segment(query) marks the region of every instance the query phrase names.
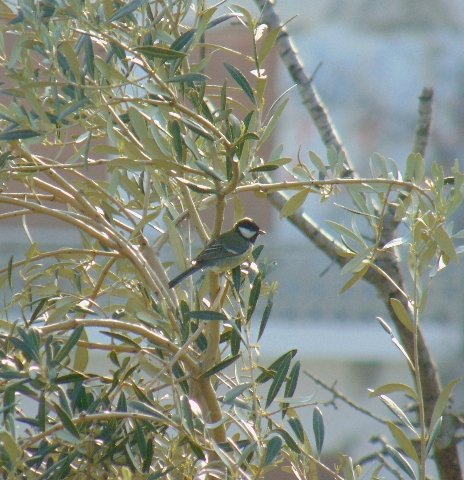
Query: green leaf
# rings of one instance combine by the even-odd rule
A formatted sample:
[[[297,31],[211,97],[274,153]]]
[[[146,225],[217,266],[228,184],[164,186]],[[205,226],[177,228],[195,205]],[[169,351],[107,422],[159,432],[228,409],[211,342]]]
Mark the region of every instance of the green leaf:
[[[301,451],[295,441],[287,431],[281,428],[278,428],[271,431],[270,434],[272,434],[276,433],[281,436],[291,450],[298,454],[302,452]]]
[[[338,154],[336,149],[334,145],[331,145],[327,150],[327,158],[330,168],[333,173],[335,173],[337,169],[338,158]]]
[[[69,337],[65,344],[61,348],[55,356],[54,360],[58,363],[62,362],[71,350],[77,343],[84,329],[84,325],[78,325]]]
[[[340,272],[340,275],[343,275],[349,272],[356,273],[363,270],[362,269],[371,262],[366,260],[371,256],[374,247],[369,247],[359,252],[350,259],[343,267]]]
[[[188,440],[189,445],[193,452],[196,456],[198,460],[203,460],[203,462],[206,458],[206,457],[201,447],[201,446],[189,439]]]
[[[321,172],[327,178],[328,174],[326,167],[321,159],[315,152],[311,151],[309,151],[309,156],[311,161],[318,171]]]
[[[268,32],[262,43],[261,47],[258,54],[258,63],[260,67],[270,52],[273,46],[282,27],[280,26],[275,28],[274,28]]]
[[[293,349],[284,354],[276,360],[266,369],[263,368],[264,372],[257,377],[256,381],[258,384],[267,382],[271,378],[274,376],[269,373],[271,372],[275,372],[286,359],[290,353],[292,359],[296,354],[298,349]]]
[[[268,295],[268,300],[261,319],[259,330],[257,341],[259,341],[264,332],[268,320],[272,309],[273,303],[273,296],[272,292]]]
[[[288,352],[283,358],[277,370],[273,380],[269,388],[265,406],[267,409],[277,395],[286,377],[290,364],[292,357],[293,357],[291,352]]]
[[[388,383],[382,385],[378,387],[374,390],[370,392],[369,397],[380,396],[378,395],[386,394],[394,392],[403,391],[412,398],[417,401],[417,396],[415,391],[409,386],[405,384],[401,383]]]
[[[313,408],[313,431],[315,436],[316,444],[318,455],[320,455],[322,449],[324,438],[324,428],[323,417],[322,413],[318,407]]]
[[[250,85],[245,77],[237,68],[230,64],[224,61],[224,66],[232,77],[252,102],[252,103],[256,105],[256,102],[253,91]]]
[[[401,322],[410,332],[414,332],[414,327],[411,319],[409,314],[403,304],[397,299],[391,297],[390,302],[392,307],[397,317]]]
[[[78,110],[82,107],[87,103],[90,103],[90,101],[87,97],[83,97],[83,98],[67,107],[65,110],[61,111],[57,118],[58,121],[60,121],[64,119],[64,118]]]
[[[433,429],[436,423],[443,413],[449,400],[449,398],[454,387],[462,378],[456,378],[450,382],[443,388],[435,405],[433,411],[429,428],[429,431]]]
[[[236,146],[238,146],[246,141],[251,140],[258,140],[261,138],[254,132],[246,132],[237,139],[234,144]]]
[[[182,417],[182,422],[186,429],[193,437],[194,431],[193,414],[190,405],[188,396],[182,394],[180,401],[181,405]]]
[[[63,41],[59,47],[59,51],[65,58],[68,63],[72,73],[77,81],[80,79],[80,66],[78,57],[75,52],[71,44],[67,41]]]
[[[23,352],[27,357],[39,364],[41,363],[40,355],[37,347],[33,343],[30,338],[26,334],[23,338],[23,340],[15,337],[10,337],[9,342],[13,344],[17,348]],[[18,328],[18,331],[22,330]]]
[[[101,333],[115,339],[119,340],[124,343],[131,346],[135,347],[138,350],[142,350],[142,347],[135,341],[126,335],[121,334],[116,332],[108,331],[104,331],[100,330],[100,334]]]
[[[78,372],[73,372],[75,373],[71,373],[63,375],[54,379],[53,383],[57,385],[70,383],[74,383],[82,381],[87,379],[90,378],[83,374]]]
[[[183,178],[178,177],[177,180],[187,186],[188,188],[197,193],[206,194],[214,194],[218,193],[217,190],[193,183]]]
[[[94,60],[95,65],[100,72],[107,81],[112,84],[116,82],[126,83],[129,80],[120,72],[101,58],[97,56]]]
[[[225,403],[229,403],[251,387],[252,387],[252,383],[244,383],[246,384],[241,384],[234,387],[229,390],[228,390],[223,399],[224,404]]]
[[[405,458],[395,449],[389,445],[386,445],[386,448],[393,461],[408,475],[411,479],[416,480],[416,476],[411,466]]]
[[[165,60],[170,60],[175,59],[182,58],[186,57],[186,53],[175,50],[171,48],[160,47],[156,46],[141,46],[133,49],[137,52],[149,58],[159,58]]]
[[[56,412],[66,430],[70,433],[75,437],[79,439],[80,437],[79,433],[71,418],[63,408],[55,402],[51,402],[54,406]]]
[[[13,286],[13,269],[14,257],[12,254],[8,262],[8,269],[7,273],[8,279],[8,283],[11,290],[12,290]]]
[[[288,423],[289,423],[292,429],[301,443],[304,443],[305,439],[305,434],[304,429],[301,422],[298,417],[294,416],[293,416],[288,419]]]
[[[288,376],[288,379],[286,383],[285,391],[284,396],[287,397],[291,397],[293,396],[296,389],[297,383],[298,381],[301,364],[300,360],[298,360],[293,366]]]
[[[268,164],[270,163],[266,164],[251,168],[250,171],[251,172],[266,172],[273,171],[279,168],[280,166],[276,164]]]
[[[428,436],[428,438],[426,448],[426,456],[428,456],[439,433],[441,429],[442,423],[442,417],[439,417],[439,418],[435,424],[432,431]]]
[[[399,427],[393,423],[387,420],[386,424],[399,446],[408,456],[414,460],[417,465],[419,465],[420,461],[416,450],[411,441]]]
[[[185,74],[179,75],[166,79],[166,83],[192,82],[200,82],[205,81],[210,79],[211,78],[202,73],[189,73]]]
[[[208,378],[213,375],[217,373],[233,363],[242,355],[238,354],[238,355],[232,356],[227,357],[223,360],[207,371],[200,375],[199,379],[200,378],[205,379],[203,378]]]
[[[282,439],[278,436],[273,436],[267,443],[265,455],[263,465],[264,467],[270,465],[275,458],[279,453],[282,447]]]
[[[92,41],[90,34],[83,34],[83,44],[85,52],[85,63],[88,71],[92,79],[94,79],[95,75],[94,53]]]
[[[192,319],[196,319],[204,321],[226,321],[229,319],[228,318],[225,314],[218,312],[207,310],[203,310],[201,311],[191,311],[187,313],[188,318]]]
[[[365,265],[364,267],[354,274],[352,276],[342,287],[339,292],[340,295],[346,291],[359,281],[362,277],[363,278],[366,273],[369,269],[369,265]]]
[[[458,259],[456,251],[453,242],[445,230],[443,226],[439,226],[433,233],[433,236],[439,247],[441,251],[447,255],[450,259],[457,263]]]
[[[17,130],[12,130],[0,134],[0,141],[3,140],[13,140],[26,139],[44,135],[44,133],[42,133],[28,129],[15,129]]]
[[[158,411],[151,405],[137,400],[133,400],[128,403],[128,405],[132,408],[141,412],[149,415],[152,416],[157,419],[167,421],[167,423],[170,423],[169,419],[163,413]]]
[[[126,4],[117,10],[105,23],[110,23],[119,19],[131,13],[148,1],[146,0],[132,0],[132,1]]]
[[[21,451],[12,435],[6,430],[2,429],[0,432],[0,444],[12,463],[13,465],[17,462],[21,455]]]
[[[280,218],[282,218],[293,215],[302,205],[306,199],[310,191],[310,190],[306,188],[297,193],[289,198],[280,211]]]
[[[214,141],[214,137],[202,127],[198,124],[190,120],[179,116],[179,120],[182,121],[187,128],[196,134],[208,140],[213,141]]]
[[[410,421],[406,415],[395,402],[385,395],[382,394],[377,397],[390,409],[393,414],[397,416],[404,425],[408,428],[418,437],[420,437],[416,431]]]
[[[364,247],[368,247],[367,246],[364,240],[346,227],[338,223],[328,220],[326,220],[326,223],[339,233],[342,235],[350,238],[356,242]]]
[[[256,307],[259,297],[261,290],[261,286],[262,282],[261,279],[261,275],[257,275],[254,280],[250,290],[248,301],[247,314],[246,319],[247,323],[251,318]]]
[[[259,144],[262,145],[269,135],[271,134],[275,127],[285,107],[289,100],[287,97],[277,108],[275,112],[269,121],[264,129],[263,133],[261,135]]]

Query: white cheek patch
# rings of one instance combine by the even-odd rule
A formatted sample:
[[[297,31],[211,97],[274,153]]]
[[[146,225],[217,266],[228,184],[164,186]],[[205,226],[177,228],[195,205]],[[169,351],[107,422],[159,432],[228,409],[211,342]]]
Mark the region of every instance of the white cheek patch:
[[[250,239],[257,234],[256,230],[247,228],[248,227],[239,226],[238,228],[242,236],[247,239]]]

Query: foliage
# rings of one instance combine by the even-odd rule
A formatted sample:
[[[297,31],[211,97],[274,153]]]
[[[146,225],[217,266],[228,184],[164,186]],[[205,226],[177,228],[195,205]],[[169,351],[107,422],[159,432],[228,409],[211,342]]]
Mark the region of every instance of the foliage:
[[[391,302],[407,329],[417,330],[428,288],[420,283],[460,254],[447,219],[463,200],[464,177],[455,165],[452,187],[436,164],[427,179],[421,155],[410,155],[403,175],[394,162],[373,155],[370,179],[349,178],[345,153],[329,148],[326,162],[310,151],[309,159],[316,169],[300,162],[292,167],[277,146],[265,162],[259,153],[287,102],[281,97],[269,107],[264,100],[267,78],[261,68],[280,31],[273,28],[260,40],[261,29],[245,8],[234,6],[226,13],[186,1],[85,2],[76,0],[43,2],[20,2],[16,14],[2,30],[2,67],[7,71],[4,93],[12,98],[9,104],[0,106],[1,140],[2,222],[20,216],[31,245],[21,260],[13,258],[0,272],[0,284],[7,297],[1,323],[1,396],[3,400],[0,463],[3,478],[198,478],[202,474],[257,479],[286,459],[297,478],[317,478],[317,469],[323,469],[336,478],[360,478],[360,467],[343,454],[335,471],[319,461],[325,437],[321,410],[312,411],[316,455],[296,409],[311,402],[312,398],[293,398],[301,369],[294,349],[262,367],[249,330],[259,301],[263,306],[259,336],[263,334],[273,304],[276,285],[266,280],[270,267],[260,258],[261,248],[255,248],[249,271],[234,270],[232,277],[221,282],[214,272],[173,290],[168,289],[168,271],[185,268],[191,255],[190,227],[203,243],[221,233],[226,200],[233,200],[235,220],[246,215],[238,193],[254,191],[259,202],[276,191],[297,190],[281,211],[282,217],[294,214],[311,192],[326,199],[344,185],[356,206],[352,216],[364,218],[374,234],[370,243],[353,222],[350,226],[331,224],[341,235],[340,254],[346,259],[342,272],[351,274],[344,291],[372,270],[386,276],[377,260],[402,245],[409,248],[408,266],[415,285],[412,296],[403,291],[413,315],[400,303]],[[422,479],[425,474],[425,460],[436,437],[453,381],[436,403],[430,425],[426,425],[418,359],[401,350],[416,371],[416,385],[386,385],[372,392],[386,402],[420,445],[419,454],[398,424],[387,424],[402,452],[412,458]],[[205,43],[205,31],[234,20],[249,37],[252,55],[235,52],[255,73],[253,80],[233,64],[224,62],[223,83],[215,85],[205,73],[212,57],[227,47]],[[28,215],[49,216],[79,231],[81,245],[47,252],[32,238],[27,226]],[[416,399],[421,420],[415,425],[385,394],[400,390]],[[387,244],[382,244],[382,224],[390,209],[410,233]],[[89,361],[93,351],[106,353],[112,366],[104,372],[92,370]],[[399,450],[388,445],[389,456],[412,478],[417,474]],[[295,181],[274,184],[266,174],[283,166]],[[208,232],[200,216],[206,209],[213,212],[214,224]],[[104,334],[97,342],[95,329]],[[13,38],[13,48],[4,47]]]

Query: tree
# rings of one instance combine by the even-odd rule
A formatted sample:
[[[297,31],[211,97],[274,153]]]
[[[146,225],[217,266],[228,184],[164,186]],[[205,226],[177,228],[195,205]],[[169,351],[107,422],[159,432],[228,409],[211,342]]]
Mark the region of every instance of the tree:
[[[397,405],[388,404],[413,435],[412,440],[393,422],[387,424],[398,447],[386,446],[389,456],[411,478],[425,478],[425,461],[433,445],[442,478],[454,478],[443,468],[442,454],[455,459],[454,474],[459,470],[454,442],[441,443],[446,434],[454,435],[446,405],[455,381],[441,389],[420,331],[419,318],[427,300],[419,284],[432,263],[443,267],[459,253],[446,219],[462,202],[463,176],[456,165],[450,180],[436,164],[427,178],[420,149],[409,156],[405,174],[378,155],[373,161],[373,178],[359,179],[327,122],[327,163],[314,154],[296,170],[277,148],[265,161],[259,156],[286,103],[281,97],[269,108],[264,97],[267,79],[261,68],[275,42],[281,50],[287,36],[270,4],[260,5],[269,30],[261,41],[259,22],[238,5],[221,15],[217,8],[189,2],[82,2],[22,2],[4,29],[4,39],[15,37],[11,50],[3,46],[2,66],[10,83],[4,91],[12,97],[9,105],[0,107],[1,135],[2,222],[20,216],[31,245],[20,260],[12,258],[0,272],[0,283],[6,299],[2,324],[1,370],[3,409],[0,458],[3,478],[192,478],[209,477],[259,478],[286,459],[296,478],[316,478],[320,469],[337,478],[358,478],[361,470],[342,454],[339,467],[331,469],[319,460],[323,439],[322,413],[314,408],[315,452],[309,442],[292,399],[301,369],[293,349],[266,366],[260,366],[248,331],[259,301],[265,307],[259,323],[262,336],[274,302],[275,285],[266,281],[269,269],[256,247],[248,271],[237,268],[222,281],[214,271],[171,290],[168,285],[169,254],[181,270],[188,267],[190,228],[203,244],[221,234],[226,202],[233,199],[235,219],[247,214],[237,195],[248,190],[272,202],[352,275],[346,289],[364,277],[383,292],[416,382],[413,386],[386,385],[373,392],[387,403],[390,390],[401,390],[417,401],[418,421],[411,421]],[[374,234],[372,244],[342,225],[334,226],[348,241],[336,243],[298,211],[307,195],[333,196],[343,185]],[[226,49],[224,45],[209,46],[204,37],[221,23],[239,20],[253,47],[253,55],[239,54],[256,73],[252,81],[236,65],[224,64],[230,80],[214,86],[204,71],[215,52]],[[51,218],[79,232],[81,244],[47,252],[32,238],[27,226],[30,215]],[[414,291],[406,293],[394,251],[401,245],[408,247]],[[87,363],[92,350],[106,352],[113,365],[111,372],[93,372]],[[267,174],[286,165],[294,180],[277,184]],[[311,82],[299,82],[302,92],[312,92],[312,111],[321,107]],[[208,232],[201,216],[205,208],[213,212],[213,227]],[[399,222],[407,224],[411,236],[394,238]],[[195,13],[192,27],[182,27],[190,8]],[[97,327],[109,341],[97,341],[92,333]],[[289,200],[281,192],[297,190]],[[224,371],[233,365],[233,375]]]

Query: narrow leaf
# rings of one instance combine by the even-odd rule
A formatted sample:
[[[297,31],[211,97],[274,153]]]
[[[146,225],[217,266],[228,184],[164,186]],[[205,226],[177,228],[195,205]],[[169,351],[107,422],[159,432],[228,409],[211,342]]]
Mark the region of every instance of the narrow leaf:
[[[205,310],[203,311],[190,311],[187,316],[191,319],[195,319],[207,321],[227,321],[228,317],[222,313],[213,311]]]
[[[282,27],[280,26],[275,28],[274,28],[268,32],[262,43],[261,47],[258,54],[258,63],[260,67],[270,52],[273,46]]]
[[[298,192],[296,194],[289,198],[280,211],[280,218],[283,218],[292,215],[302,206],[308,195],[310,190],[305,188]]]
[[[28,129],[19,129],[15,130],[11,130],[0,134],[0,140],[14,140],[31,138],[43,135],[43,133],[38,132]]]
[[[290,352],[285,355],[282,362],[276,372],[276,374],[269,388],[265,406],[267,409],[277,395],[286,377],[290,364],[292,357]]]
[[[192,82],[200,82],[204,81],[209,80],[210,77],[202,73],[188,73],[186,74],[178,75],[167,79],[166,81],[167,83]]]
[[[339,292],[339,294],[341,294],[345,292],[355,284],[361,279],[362,279],[368,270],[369,269],[369,265],[365,265],[363,268],[354,274],[352,276],[342,287]]]
[[[414,327],[411,319],[409,314],[403,304],[397,299],[391,297],[390,302],[392,307],[397,317],[401,322],[410,332],[414,332]]]
[[[301,451],[295,441],[287,431],[281,428],[277,428],[277,429],[272,430],[271,434],[276,433],[281,436],[291,450],[298,454],[302,452]]]
[[[446,254],[449,258],[455,262],[458,262],[458,258],[453,242],[445,230],[443,226],[439,226],[434,232],[433,236],[442,252]]]
[[[408,395],[415,400],[417,400],[417,396],[415,391],[409,386],[405,384],[401,383],[388,383],[378,387],[374,390],[370,392],[369,397],[380,396],[378,395],[386,394],[394,392],[403,391]]]
[[[257,341],[259,341],[264,332],[268,320],[272,309],[273,303],[273,296],[272,291],[269,295],[267,303],[265,308],[263,314],[260,325],[258,334]]]
[[[366,247],[366,244],[363,239],[354,233],[346,227],[333,221],[327,220],[326,223],[339,233],[344,236],[350,238],[359,244],[365,247]]]
[[[186,53],[175,50],[174,49],[155,46],[142,46],[134,48],[134,51],[138,52],[147,57],[152,59],[155,58],[159,58],[165,60],[170,60],[174,59],[183,58],[186,56]]]
[[[416,464],[419,465],[420,461],[416,450],[413,445],[411,441],[399,427],[393,423],[387,420],[386,424],[399,446],[409,457],[413,459]]]
[[[411,466],[408,462],[397,450],[392,447],[386,444],[386,448],[392,459],[411,479],[416,480],[416,476]]]
[[[322,449],[324,438],[324,429],[323,416],[321,411],[317,406],[313,410],[313,431],[315,436],[316,444],[318,455],[320,455]]]
[[[75,437],[79,439],[80,437],[79,433],[71,418],[70,417],[62,407],[55,402],[52,402],[56,411],[57,414],[66,430],[70,433]]]
[[[230,64],[224,61],[224,66],[232,77],[252,102],[254,105],[256,102],[253,91],[249,83],[245,77],[237,68]]]
[[[54,359],[56,362],[60,363],[68,354],[78,341],[81,335],[85,325],[79,325],[73,332],[69,337],[67,341],[61,348],[58,352]]]
[[[294,416],[290,418],[289,417],[288,422],[292,429],[301,443],[304,443],[305,437],[305,435],[303,427],[298,417]]]
[[[110,23],[119,19],[131,13],[144,4],[147,0],[132,0],[132,1],[126,4],[122,7],[117,10],[106,22],[106,23]]]
[[[263,466],[267,466],[270,465],[275,458],[279,453],[282,447],[282,440],[279,436],[275,436],[270,439],[267,444],[265,456]]]
[[[249,389],[252,385],[251,383],[244,383],[246,384],[241,384],[234,387],[229,390],[224,397],[223,400],[224,403],[228,403],[230,402],[240,395],[245,391]]]
[[[314,152],[313,151],[309,151],[309,155],[310,159],[313,164],[317,169],[317,170],[325,176],[328,176],[328,173],[326,167],[323,162],[321,158]]]
[[[202,374],[201,374],[199,378],[208,378],[213,375],[217,373],[233,363],[240,357],[239,353],[238,355],[227,357],[223,360],[207,371]]]
[[[285,397],[291,397],[293,396],[296,389],[297,383],[298,381],[301,364],[300,360],[298,360],[293,366],[288,376],[288,378],[285,389],[285,394],[284,392]]]
[[[268,164],[270,163],[266,164],[251,168],[250,171],[251,172],[266,172],[273,171],[279,168],[279,165],[275,164]]]
[[[438,421],[436,422],[434,427],[432,431],[428,437],[426,448],[426,455],[427,457],[429,453],[432,448],[435,441],[440,431],[442,423],[442,417],[439,417]]]
[[[61,112],[57,119],[60,121],[72,113],[76,111],[85,105],[85,104],[90,102],[90,101],[86,96],[78,101],[71,105]]]
[[[274,378],[267,372],[275,372],[286,359],[288,355],[291,355],[291,359],[292,358],[296,355],[297,351],[297,349],[293,349],[284,354],[272,363],[269,367],[265,369],[263,367],[264,372],[260,375],[258,377],[256,380],[257,383],[264,383],[267,381],[271,378]]]
[[[456,378],[450,382],[443,388],[435,405],[432,415],[430,424],[429,431],[435,427],[435,424],[442,415],[445,409],[452,391],[454,387],[462,378]]]
[[[398,417],[401,422],[408,428],[418,437],[420,437],[416,431],[410,421],[406,415],[395,402],[385,395],[379,395],[380,400],[387,406],[394,415]]]
[[[254,280],[250,290],[248,301],[247,315],[246,319],[247,323],[250,319],[256,307],[259,297],[261,290],[261,286],[262,282],[261,279],[261,275],[257,275]]]
[[[137,350],[141,350],[142,348],[139,344],[126,335],[121,334],[116,332],[108,331],[104,331],[100,330],[100,334],[101,333],[110,337],[114,339],[120,340],[120,341],[137,349]]]
[[[14,257],[13,255],[9,258],[8,265],[8,270],[7,274],[8,276],[8,283],[11,290],[12,290],[13,286],[13,267]]]
[[[373,247],[369,247],[363,250],[362,250],[352,257],[343,267],[340,272],[340,275],[343,275],[349,272],[354,273],[358,273],[356,272],[361,271],[371,262],[368,259],[371,255]]]

